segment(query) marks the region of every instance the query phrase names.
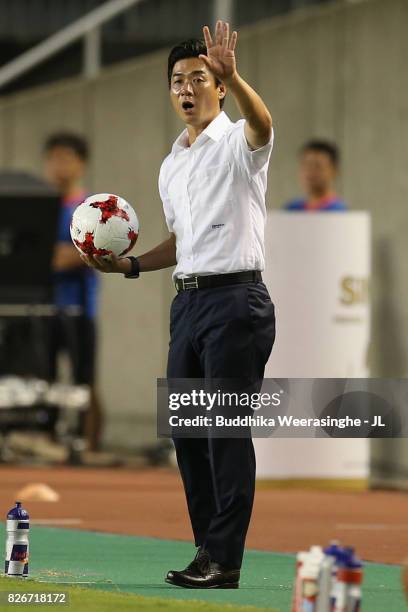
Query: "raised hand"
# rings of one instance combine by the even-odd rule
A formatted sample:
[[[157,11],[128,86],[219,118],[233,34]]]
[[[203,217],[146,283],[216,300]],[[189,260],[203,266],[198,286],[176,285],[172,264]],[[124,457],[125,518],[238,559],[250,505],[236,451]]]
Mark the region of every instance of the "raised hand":
[[[216,24],[214,35],[214,40],[207,25],[202,28],[207,49],[207,56],[203,55],[199,56],[205,63],[211,72],[220,80],[225,83],[236,75],[236,67],[235,50],[237,39],[237,32],[234,30],[230,38],[229,33],[229,24],[219,19]]]

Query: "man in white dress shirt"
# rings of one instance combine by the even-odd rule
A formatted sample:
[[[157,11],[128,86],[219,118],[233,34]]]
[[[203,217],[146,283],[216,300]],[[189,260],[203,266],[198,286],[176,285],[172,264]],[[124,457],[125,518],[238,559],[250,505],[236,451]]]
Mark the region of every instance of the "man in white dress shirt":
[[[272,118],[262,99],[238,74],[235,61],[236,31],[230,36],[228,24],[218,20],[212,37],[207,26],[203,28],[205,42],[193,39],[173,47],[168,60],[168,78],[170,97],[174,110],[186,125],[160,168],[159,188],[170,237],[155,248],[137,257],[115,258],[108,262],[98,257],[83,259],[90,265],[104,272],[121,272],[128,278],[137,278],[140,273],[175,266],[173,277],[178,292],[171,305],[170,340],[167,373],[168,379],[187,378],[241,380],[254,391],[259,391],[275,336],[274,307],[261,276],[264,265],[264,228],[266,216],[265,198],[268,165],[273,143]],[[251,438],[174,438],[176,454],[184,486],[197,552],[193,561],[182,571],[169,570],[166,579],[169,583],[188,588],[238,588],[247,530],[252,512],[255,483],[255,455]],[[222,110],[227,89],[234,99],[243,118],[234,124]]]

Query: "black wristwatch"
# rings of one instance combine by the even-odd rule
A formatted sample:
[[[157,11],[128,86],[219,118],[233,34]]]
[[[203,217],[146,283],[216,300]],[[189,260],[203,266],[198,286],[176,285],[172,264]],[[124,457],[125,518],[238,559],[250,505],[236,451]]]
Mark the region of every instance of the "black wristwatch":
[[[127,257],[131,264],[131,269],[129,273],[125,274],[125,278],[130,278],[130,279],[134,278],[138,278],[140,274],[140,269],[139,262],[137,258],[132,256]]]

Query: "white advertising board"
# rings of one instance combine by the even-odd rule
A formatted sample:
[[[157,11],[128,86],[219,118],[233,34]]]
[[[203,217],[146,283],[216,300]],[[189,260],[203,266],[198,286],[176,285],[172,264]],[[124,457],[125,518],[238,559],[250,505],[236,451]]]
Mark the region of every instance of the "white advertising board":
[[[266,268],[263,276],[276,308],[276,341],[264,375],[269,378],[340,378],[368,376],[367,355],[370,337],[370,311],[369,288],[370,266],[370,216],[364,212],[297,213],[274,211],[268,214],[266,233]],[[364,439],[333,439],[329,438],[297,439],[255,439],[258,478],[366,478],[368,473],[368,441]]]

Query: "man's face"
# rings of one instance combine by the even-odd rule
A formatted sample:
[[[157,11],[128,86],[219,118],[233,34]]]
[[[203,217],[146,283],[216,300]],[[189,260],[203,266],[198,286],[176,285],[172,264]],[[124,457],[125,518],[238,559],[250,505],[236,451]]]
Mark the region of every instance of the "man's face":
[[[321,151],[311,151],[306,151],[301,155],[299,171],[300,177],[300,182],[304,190],[308,194],[319,194],[324,193],[333,189],[335,179],[337,173],[336,168],[328,154]]]
[[[200,126],[204,123],[208,123],[220,112],[220,93],[225,95],[225,89],[223,85],[216,86],[215,79],[202,60],[198,58],[188,58],[177,61],[173,68],[170,86],[170,95],[173,108],[184,123],[196,126]]]
[[[45,173],[48,180],[60,190],[64,191],[65,189],[81,179],[85,171],[85,162],[73,149],[63,146],[55,146],[45,154]]]

